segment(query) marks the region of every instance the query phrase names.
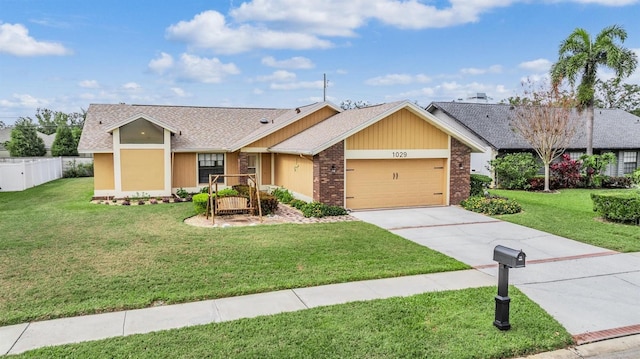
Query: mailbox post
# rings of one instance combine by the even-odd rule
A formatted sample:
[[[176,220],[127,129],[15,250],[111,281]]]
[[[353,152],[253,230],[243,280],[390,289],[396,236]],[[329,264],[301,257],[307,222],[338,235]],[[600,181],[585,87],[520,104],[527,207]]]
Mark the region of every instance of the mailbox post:
[[[494,248],[494,255],[493,260],[499,263],[498,280],[498,293],[495,298],[496,305],[495,312],[495,318],[494,325],[501,330],[508,330],[512,327],[509,322],[509,311],[510,299],[508,296],[509,274],[509,268],[518,268],[525,267],[525,261],[526,255],[521,250],[517,250],[499,245]]]

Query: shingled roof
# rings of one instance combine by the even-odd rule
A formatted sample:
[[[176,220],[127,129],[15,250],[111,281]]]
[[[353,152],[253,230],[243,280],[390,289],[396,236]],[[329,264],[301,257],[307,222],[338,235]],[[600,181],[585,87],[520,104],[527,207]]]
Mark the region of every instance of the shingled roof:
[[[471,131],[482,138],[491,146],[496,149],[527,149],[532,147],[519,135],[511,129],[509,116],[513,106],[505,104],[493,104],[450,102],[434,102],[427,108],[429,112],[434,112],[438,109],[464,125]],[[596,109],[594,120],[594,139],[593,148],[598,149],[640,149],[640,118],[625,111],[617,109]],[[577,149],[586,149],[586,136],[581,128],[569,147]]]
[[[235,150],[244,145],[253,138],[267,135],[308,114],[324,104],[316,104],[293,109],[244,108],[204,107],[113,104],[91,104],[88,109],[82,135],[78,148],[79,152],[113,152],[113,146],[110,131],[114,128],[128,120],[132,120],[142,117],[154,119],[156,122],[165,124],[176,133],[172,137],[171,148],[177,152],[186,151],[230,151]]]

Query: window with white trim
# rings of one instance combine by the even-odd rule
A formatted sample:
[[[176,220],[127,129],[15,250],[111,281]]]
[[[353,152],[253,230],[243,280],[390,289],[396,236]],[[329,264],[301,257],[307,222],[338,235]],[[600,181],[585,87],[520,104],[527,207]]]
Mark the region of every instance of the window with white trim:
[[[209,175],[224,175],[224,154],[216,153],[199,153],[198,156],[198,182],[201,184],[205,183],[209,183]],[[224,182],[224,178],[220,177],[217,182],[222,183]]]
[[[570,158],[575,161],[580,160],[581,156],[585,154],[583,152],[571,151],[569,153]]]
[[[623,174],[627,174],[632,173],[636,170],[637,166],[637,152],[633,151],[626,151],[624,152],[623,153]]]

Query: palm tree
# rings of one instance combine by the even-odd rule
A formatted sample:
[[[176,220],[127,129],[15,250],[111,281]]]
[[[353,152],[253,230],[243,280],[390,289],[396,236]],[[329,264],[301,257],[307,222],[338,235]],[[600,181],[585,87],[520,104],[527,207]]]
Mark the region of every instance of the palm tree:
[[[577,88],[577,98],[579,105],[579,109],[587,109],[588,116],[587,121],[587,155],[593,154],[593,133],[595,86],[597,78],[598,65],[606,66],[614,71],[618,79],[631,75],[635,70],[637,63],[637,58],[634,52],[619,45],[616,41],[623,43],[627,36],[626,32],[621,26],[613,25],[603,29],[593,41],[587,31],[581,28],[577,28],[570,34],[568,38],[562,41],[559,48],[559,59],[551,68],[551,74],[552,82],[555,87],[559,86],[563,79],[568,79],[570,85],[574,87],[577,77],[581,76],[580,83]]]

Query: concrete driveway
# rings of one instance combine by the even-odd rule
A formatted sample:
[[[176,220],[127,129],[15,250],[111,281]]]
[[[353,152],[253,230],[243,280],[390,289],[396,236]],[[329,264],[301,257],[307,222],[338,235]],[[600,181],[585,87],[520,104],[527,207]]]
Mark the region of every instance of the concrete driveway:
[[[446,207],[414,208],[353,212],[352,216],[386,229],[405,238],[438,251],[470,265],[480,271],[497,276],[497,264],[492,260],[494,246],[500,245],[523,250],[527,256],[527,264],[525,268],[510,270],[510,282],[526,294],[560,322],[579,342],[597,340],[640,332],[640,253],[624,254],[593,246],[525,227],[501,221],[454,206]]]

